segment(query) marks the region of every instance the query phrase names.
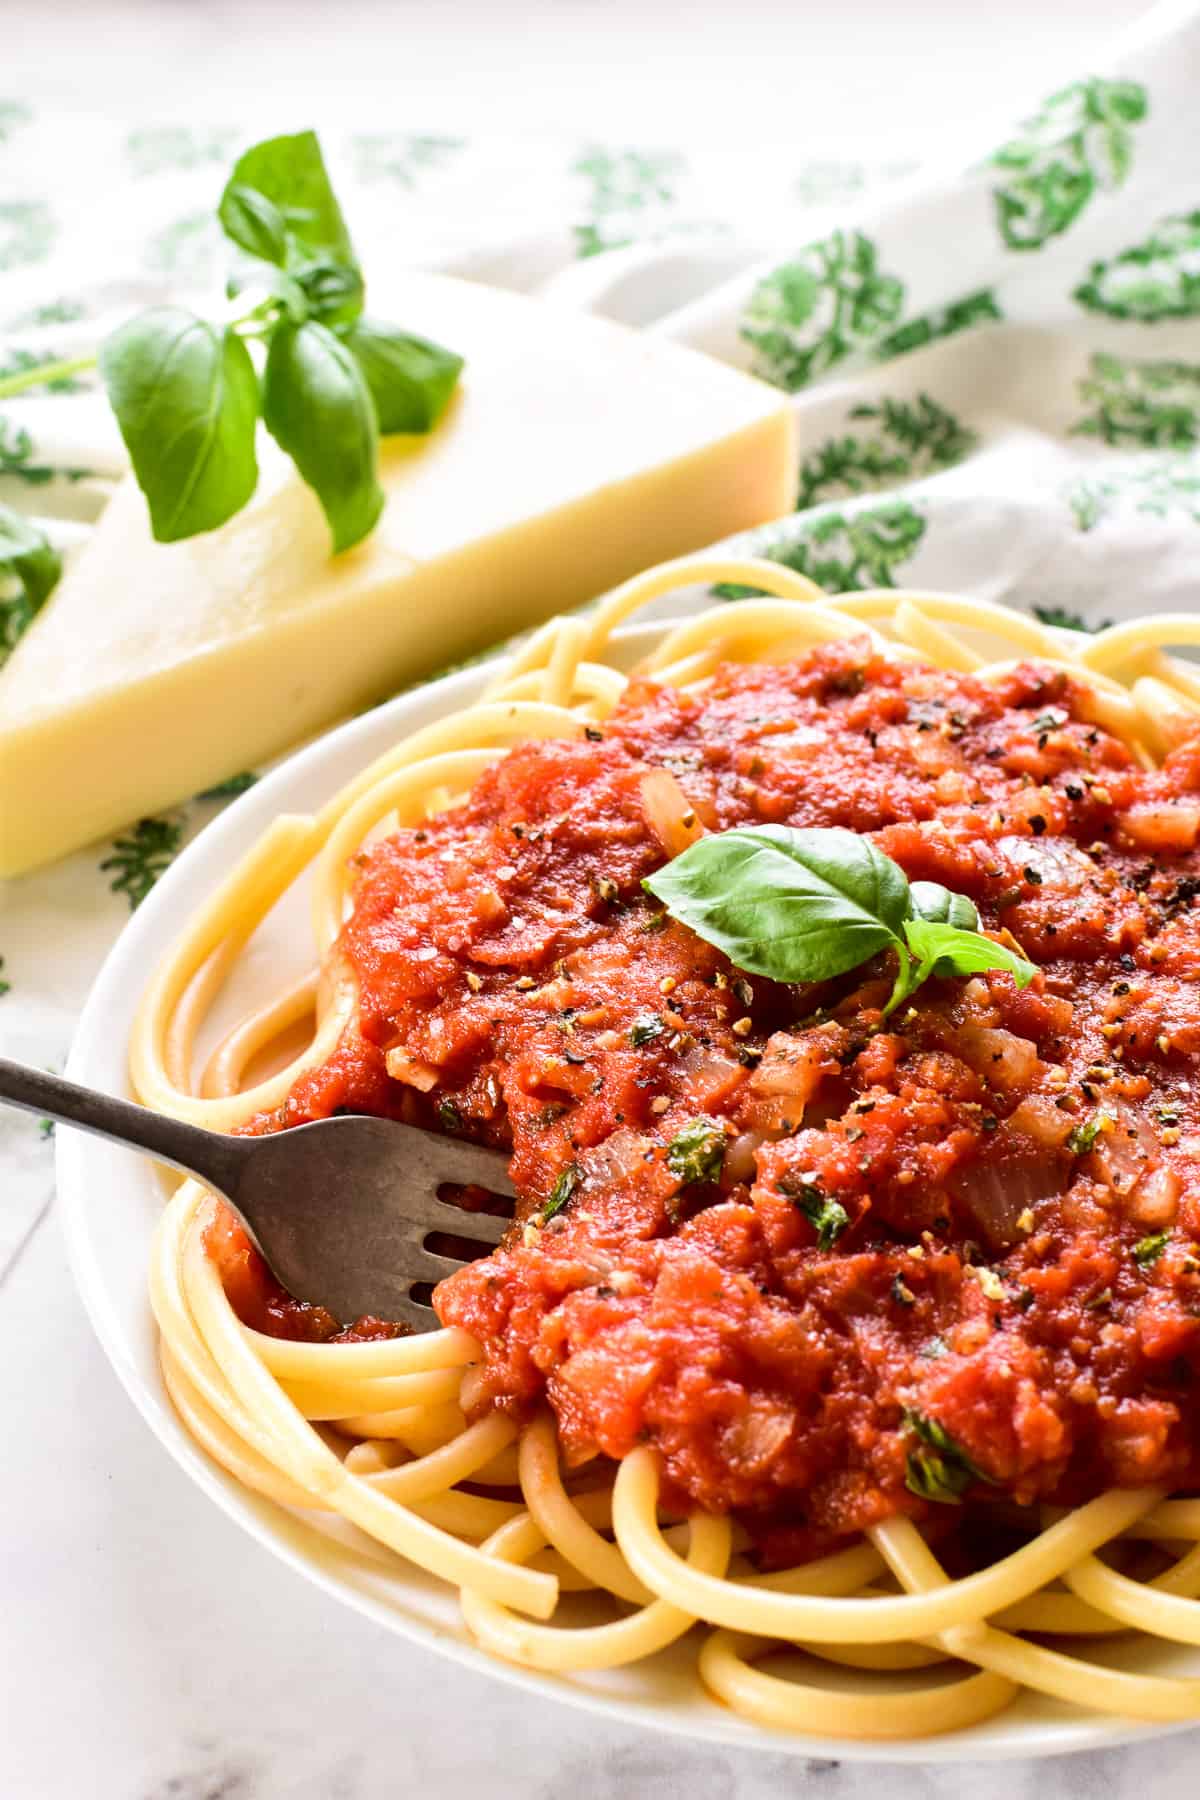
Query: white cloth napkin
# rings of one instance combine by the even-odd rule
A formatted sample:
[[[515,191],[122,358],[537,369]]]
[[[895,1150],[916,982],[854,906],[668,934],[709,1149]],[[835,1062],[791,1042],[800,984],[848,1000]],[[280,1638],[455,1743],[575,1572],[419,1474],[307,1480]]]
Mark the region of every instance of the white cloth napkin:
[[[796,512],[744,540],[836,589],[897,584],[959,590],[1085,623],[1200,605],[1200,24],[1195,4],[1169,0],[1065,87],[1016,111],[1011,125],[932,170],[781,158],[748,145],[701,151],[357,130],[324,139],[368,275],[391,265],[441,268],[604,312],[752,369],[796,395],[804,449]],[[35,357],[77,355],[136,306],[219,286],[223,265],[213,206],[227,165],[250,134],[235,122],[165,127],[0,105],[0,375]],[[0,1044],[6,1054],[60,1068],[83,996],[130,906],[226,800],[181,797],[178,809],[0,890]],[[0,499],[40,518],[64,546],[86,535],[124,461],[118,436],[99,396],[79,378],[55,392],[0,403]],[[23,1115],[0,1111],[0,1278],[51,1200],[50,1134]],[[0,654],[19,623],[0,600]]]

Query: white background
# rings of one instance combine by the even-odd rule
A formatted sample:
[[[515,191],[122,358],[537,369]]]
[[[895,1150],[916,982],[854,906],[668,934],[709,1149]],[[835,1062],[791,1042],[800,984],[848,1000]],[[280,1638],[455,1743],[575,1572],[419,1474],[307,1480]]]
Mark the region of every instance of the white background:
[[[314,121],[394,107],[394,128],[515,129],[636,134],[647,142],[745,131],[753,140],[776,139],[886,155],[894,148],[932,142],[949,127],[974,127],[982,110],[1011,114],[1011,97],[1040,96],[1062,74],[1077,74],[1093,44],[1144,10],[1131,0],[729,0],[120,0],[0,0],[3,33],[0,85],[15,94],[26,85],[46,102],[144,113],[160,94],[165,116],[236,116],[284,96]]]
[[[52,1207],[0,1279],[0,1397],[7,1453],[0,1493],[0,1795],[22,1800],[371,1800],[393,1794],[442,1800],[762,1799],[783,1792],[961,1800],[963,1795],[1125,1795],[1150,1785],[1158,1800],[1193,1792],[1196,1737],[1040,1767],[887,1770],[715,1753],[608,1728],[548,1701],[540,1705],[422,1654],[334,1607],[239,1534],[166,1460],[117,1388],[71,1293]],[[744,133],[801,148],[882,159],[919,152],[993,113],[1006,117],[1089,60],[1090,47],[1139,9],[1121,0],[698,0],[457,1],[315,0],[0,0],[0,93],[83,110],[177,119],[253,115],[258,99],[315,124],[364,114],[400,128],[589,133],[666,143]]]

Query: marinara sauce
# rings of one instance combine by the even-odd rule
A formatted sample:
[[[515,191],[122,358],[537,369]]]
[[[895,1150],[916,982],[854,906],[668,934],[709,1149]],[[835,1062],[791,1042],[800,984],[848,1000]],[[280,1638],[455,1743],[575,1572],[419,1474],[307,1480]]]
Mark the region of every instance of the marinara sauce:
[[[439,1317],[477,1336],[484,1354],[477,1404],[521,1416],[548,1400],[569,1461],[656,1445],[674,1498],[741,1514],[764,1534],[822,1537],[971,1493],[1074,1502],[1113,1484],[1191,1485],[1200,1480],[1200,1119],[1195,1078],[1200,1041],[1200,735],[1151,771],[1095,719],[1087,690],[1062,671],[1028,662],[993,685],[876,655],[865,641],[830,644],[787,664],[723,667],[699,693],[634,682],[613,718],[578,741],[528,744],[503,758],[459,808],[360,855],[353,909],[338,946],[361,987],[360,1018],[329,1064],[299,1081],[276,1127],[351,1109],[384,1112],[510,1149],[522,1216],[507,1245],[437,1289]],[[928,982],[898,1015],[881,1018],[892,977],[884,957],[832,982],[795,988],[748,976],[663,913],[640,884],[668,855],[659,815],[675,784],[682,813],[711,831],[764,821],[865,831],[914,878],[933,879],[972,898],[984,923],[1040,967],[1024,993],[1004,974]],[[316,1329],[277,1305],[273,1329]]]

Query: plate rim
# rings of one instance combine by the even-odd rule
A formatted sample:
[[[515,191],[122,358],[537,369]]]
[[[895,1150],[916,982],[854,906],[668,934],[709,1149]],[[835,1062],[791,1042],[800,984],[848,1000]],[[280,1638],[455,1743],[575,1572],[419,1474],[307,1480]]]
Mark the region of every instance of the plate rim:
[[[1088,1714],[1049,1720],[1013,1721],[1011,1733],[979,1743],[963,1732],[911,1740],[818,1738],[758,1726],[730,1712],[698,1682],[699,1706],[655,1711],[542,1671],[523,1668],[384,1605],[297,1547],[297,1522],[313,1532],[305,1520],[242,1487],[195,1443],[175,1413],[160,1379],[153,1387],[126,1348],[118,1307],[90,1250],[88,1222],[95,1209],[87,1164],[96,1147],[88,1134],[67,1129],[56,1134],[56,1185],[68,1263],[88,1320],[124,1392],[162,1447],[218,1508],[270,1554],[331,1598],[412,1643],[433,1651],[472,1671],[534,1696],[573,1705],[609,1722],[754,1752],[857,1763],[988,1763],[1083,1753],[1195,1730],[1198,1721],[1159,1723]],[[285,806],[276,803],[334,755],[395,725],[397,737],[412,725],[408,715],[436,705],[436,717],[476,699],[505,656],[495,655],[415,685],[367,712],[335,725],[286,756],[195,835],[122,928],[95,976],[76,1027],[64,1073],[72,1080],[129,1095],[125,1063],[129,1023],[146,967],[142,946],[178,920],[220,879],[222,850]],[[652,643],[678,619],[659,619],[618,629],[611,643],[627,656]]]

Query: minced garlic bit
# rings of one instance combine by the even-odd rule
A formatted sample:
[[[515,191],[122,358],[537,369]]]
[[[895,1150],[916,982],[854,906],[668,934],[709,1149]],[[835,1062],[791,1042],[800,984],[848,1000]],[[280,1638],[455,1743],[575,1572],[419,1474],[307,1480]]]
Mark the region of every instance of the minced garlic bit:
[[[1032,1208],[1027,1206],[1020,1214],[1015,1222],[1018,1230],[1025,1234],[1032,1232],[1035,1224],[1034,1214]]]
[[[923,1260],[925,1256],[925,1251],[923,1247],[919,1245],[910,1245],[907,1252],[908,1256],[915,1260]]]
[[[752,1019],[748,1016],[743,1016],[733,1023],[731,1029],[736,1036],[743,1038],[749,1035],[752,1029]]]
[[[1005,1296],[1005,1289],[1000,1279],[993,1270],[985,1267],[979,1267],[974,1271],[980,1287],[985,1295],[991,1300],[1003,1300]]]
[[[661,1115],[668,1110],[670,1103],[669,1097],[664,1095],[660,1095],[651,1102],[650,1109],[651,1113],[657,1115]]]
[[[678,983],[675,977],[668,975],[662,978],[659,983],[659,991],[665,995],[673,992],[676,988]]]

